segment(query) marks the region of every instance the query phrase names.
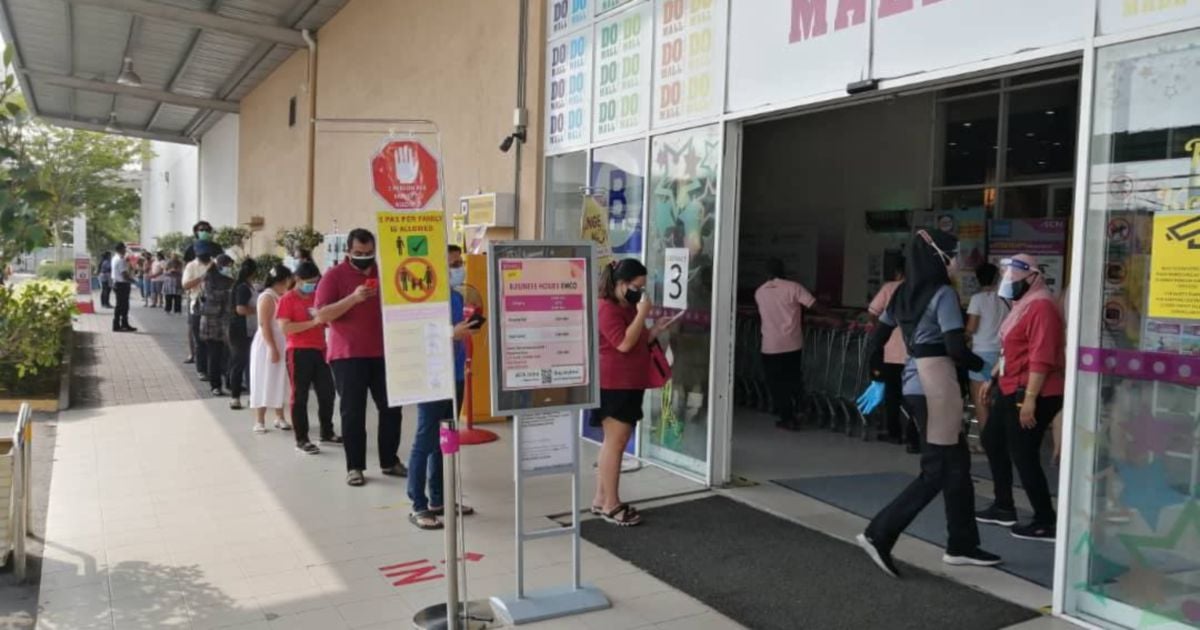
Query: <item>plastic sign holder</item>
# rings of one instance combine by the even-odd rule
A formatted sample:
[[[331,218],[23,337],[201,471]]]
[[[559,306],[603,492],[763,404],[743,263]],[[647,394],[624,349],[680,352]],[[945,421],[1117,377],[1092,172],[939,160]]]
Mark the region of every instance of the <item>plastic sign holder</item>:
[[[493,414],[514,416],[514,448],[516,580],[514,593],[490,598],[493,608],[504,623],[518,625],[609,608],[612,604],[599,589],[581,583],[579,424],[583,410],[599,406],[595,279],[597,273],[594,242],[509,241],[489,243],[488,269],[492,311],[490,322],[492,397]],[[529,477],[566,474],[571,484],[571,526],[525,531],[524,484]],[[537,591],[525,590],[524,550],[526,542],[557,537],[571,537],[572,577],[569,583]]]

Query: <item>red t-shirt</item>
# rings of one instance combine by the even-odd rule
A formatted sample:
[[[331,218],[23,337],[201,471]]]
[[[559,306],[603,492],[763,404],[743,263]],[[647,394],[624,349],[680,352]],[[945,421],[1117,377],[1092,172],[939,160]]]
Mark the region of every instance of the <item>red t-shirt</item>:
[[[1053,300],[1040,300],[1031,305],[1020,321],[1002,340],[1003,369],[999,381],[1001,391],[1006,395],[1012,395],[1021,387],[1027,385],[1030,372],[1046,373],[1046,379],[1040,392],[1040,396],[1060,396],[1064,394],[1065,378],[1064,322]]]
[[[314,320],[315,311],[313,294],[307,296],[296,290],[292,290],[285,293],[278,303],[276,311],[276,318],[294,323],[300,323]],[[325,326],[319,326],[297,333],[287,335],[286,349],[314,349],[324,351],[326,347],[325,336]]]
[[[383,358],[383,342],[381,308],[380,299],[378,295],[352,307],[339,318],[328,324],[330,333],[328,342],[327,361],[354,358]],[[316,307],[321,308],[340,301],[369,279],[378,279],[377,267],[365,274],[344,260],[325,274],[318,285],[315,300]]]
[[[648,382],[648,375],[651,365],[648,331],[643,332],[642,339],[628,352],[621,352],[617,347],[624,341],[625,332],[636,316],[636,307],[623,307],[606,299],[600,299],[598,310],[600,383],[601,389],[626,390],[646,389]]]

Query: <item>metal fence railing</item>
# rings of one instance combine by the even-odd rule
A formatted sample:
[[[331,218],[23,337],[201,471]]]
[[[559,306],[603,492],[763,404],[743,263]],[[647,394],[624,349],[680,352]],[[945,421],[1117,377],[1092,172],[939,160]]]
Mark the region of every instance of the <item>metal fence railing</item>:
[[[17,421],[12,440],[12,485],[9,509],[10,539],[9,543],[12,555],[13,571],[18,580],[23,582],[26,577],[27,562],[26,551],[26,541],[29,535],[30,509],[30,498],[32,423],[32,409],[28,403],[23,403],[20,407]]]

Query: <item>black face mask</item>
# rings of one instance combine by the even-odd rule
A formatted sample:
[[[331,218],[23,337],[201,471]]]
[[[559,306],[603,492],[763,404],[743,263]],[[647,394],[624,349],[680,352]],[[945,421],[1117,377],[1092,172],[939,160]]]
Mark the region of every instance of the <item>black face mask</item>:
[[[1012,288],[1013,302],[1018,301],[1028,292],[1031,287],[1030,282],[1026,279],[1012,282]]]
[[[630,304],[636,304],[641,301],[643,295],[643,291],[633,287],[626,289],[624,296],[625,300]]]
[[[360,270],[364,271],[370,268],[375,264],[375,259],[373,255],[369,257],[360,257],[362,258],[351,257],[350,260],[351,264]]]

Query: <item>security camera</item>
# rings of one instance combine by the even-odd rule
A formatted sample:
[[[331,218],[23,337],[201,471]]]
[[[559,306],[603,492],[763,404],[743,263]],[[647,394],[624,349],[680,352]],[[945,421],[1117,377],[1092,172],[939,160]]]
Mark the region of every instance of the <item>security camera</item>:
[[[518,128],[511,134],[503,139],[499,147],[502,152],[507,153],[512,147],[515,141],[519,141],[523,144],[526,140],[526,133],[524,128]]]

